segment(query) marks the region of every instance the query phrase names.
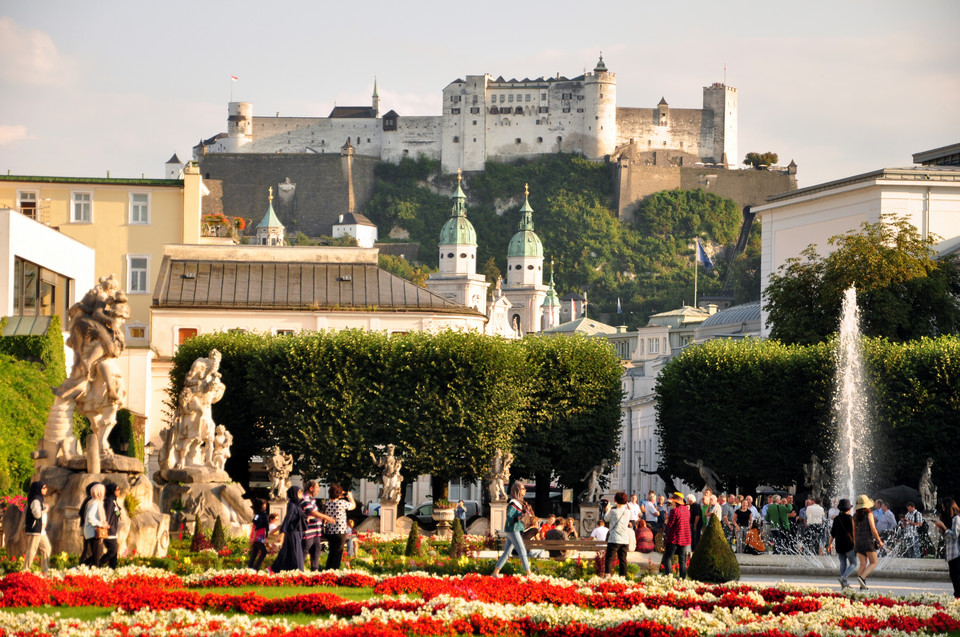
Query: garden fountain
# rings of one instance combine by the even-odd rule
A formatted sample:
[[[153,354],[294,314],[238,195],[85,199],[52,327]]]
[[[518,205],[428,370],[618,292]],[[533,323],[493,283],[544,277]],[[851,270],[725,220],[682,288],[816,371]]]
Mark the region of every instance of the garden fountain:
[[[833,409],[837,432],[834,467],[834,492],[837,498],[847,497],[853,502],[859,493],[863,492],[871,477],[869,459],[872,439],[867,414],[867,396],[861,348],[861,335],[855,287],[850,287],[844,294],[836,356],[835,390],[833,404]]]

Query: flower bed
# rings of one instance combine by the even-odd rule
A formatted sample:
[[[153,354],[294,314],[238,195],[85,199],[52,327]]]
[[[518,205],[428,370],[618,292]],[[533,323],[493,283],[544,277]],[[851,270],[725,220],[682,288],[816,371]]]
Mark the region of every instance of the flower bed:
[[[960,602],[944,596],[889,597],[859,593],[851,595],[791,587],[714,586],[653,576],[637,581],[595,578],[577,583],[544,576],[494,578],[485,576],[437,577],[415,572],[397,576],[375,576],[349,571],[268,575],[249,571],[224,571],[181,577],[157,569],[127,568],[116,572],[100,570],[56,571],[47,578],[31,574],[11,574],[0,580],[0,607],[83,606],[118,607],[111,616],[85,623],[38,613],[15,614],[0,612],[0,629],[6,635],[46,635],[87,633],[103,635],[283,635],[300,636],[395,635],[528,635],[594,637],[638,635],[661,637],[760,635],[766,637],[828,635],[874,635],[939,634],[960,631]],[[311,592],[273,600],[255,593],[219,594],[218,587],[301,586],[373,587],[375,596],[363,602],[348,601],[330,592]],[[295,626],[282,616],[300,613],[315,614],[321,617],[306,626]]]

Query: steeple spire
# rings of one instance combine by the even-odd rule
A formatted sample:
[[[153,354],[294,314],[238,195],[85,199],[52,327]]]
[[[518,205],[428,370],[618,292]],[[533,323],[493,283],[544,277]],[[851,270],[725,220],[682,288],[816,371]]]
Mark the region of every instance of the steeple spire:
[[[532,216],[533,211],[529,204],[529,185],[525,182],[525,201],[524,205],[521,209],[521,218],[519,224],[519,231],[526,231],[524,230],[534,231],[534,226]]]

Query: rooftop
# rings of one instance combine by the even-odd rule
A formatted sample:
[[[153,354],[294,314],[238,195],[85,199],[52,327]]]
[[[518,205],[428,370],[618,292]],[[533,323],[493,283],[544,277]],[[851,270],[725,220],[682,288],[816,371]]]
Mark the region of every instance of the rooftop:
[[[899,168],[885,168],[804,188],[773,195],[767,198],[768,203],[775,203],[850,186],[877,181],[928,182],[954,182],[960,184],[960,168],[951,166],[912,166]]]

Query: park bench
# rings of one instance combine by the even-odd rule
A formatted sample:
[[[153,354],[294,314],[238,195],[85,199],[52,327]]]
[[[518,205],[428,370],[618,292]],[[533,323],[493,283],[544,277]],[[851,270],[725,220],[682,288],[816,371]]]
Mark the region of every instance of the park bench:
[[[553,540],[544,540],[530,539],[524,541],[525,547],[528,553],[532,551],[560,551],[562,556],[565,551],[590,552],[605,551],[607,546],[606,541],[600,541],[590,538],[583,539]],[[502,550],[504,536],[502,532],[497,532],[501,539],[500,545]]]

